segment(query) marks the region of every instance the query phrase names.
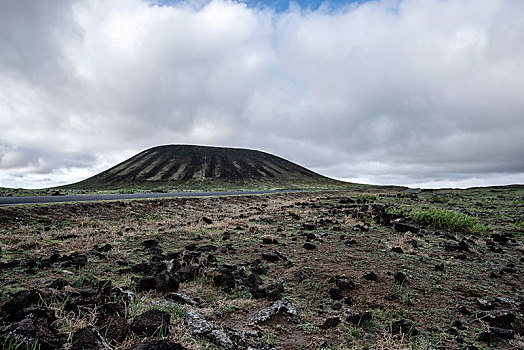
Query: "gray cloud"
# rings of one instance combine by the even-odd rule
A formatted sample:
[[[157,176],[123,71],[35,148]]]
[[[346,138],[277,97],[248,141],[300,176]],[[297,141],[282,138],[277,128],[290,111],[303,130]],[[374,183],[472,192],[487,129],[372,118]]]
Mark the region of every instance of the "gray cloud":
[[[80,180],[144,149],[158,144],[187,143],[245,147],[269,151],[336,178],[370,182],[416,185],[470,185],[524,182],[524,102],[519,93],[524,90],[524,25],[519,14],[524,13],[524,2],[517,0],[481,0],[449,1],[433,0],[375,1],[334,10],[307,11],[296,7],[283,14],[234,2],[186,2],[171,6],[155,6],[145,1],[133,0],[49,2],[47,1],[0,2],[0,139],[0,186],[47,186]]]

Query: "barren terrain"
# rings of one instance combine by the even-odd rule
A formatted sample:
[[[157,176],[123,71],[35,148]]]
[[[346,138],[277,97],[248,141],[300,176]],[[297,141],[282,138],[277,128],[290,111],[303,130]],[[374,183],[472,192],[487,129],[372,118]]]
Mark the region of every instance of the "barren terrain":
[[[524,186],[496,188],[405,192],[378,190],[372,193],[342,191],[203,198],[185,198],[0,207],[1,286],[0,339],[4,348],[36,348],[209,349],[218,348],[241,349],[511,349],[523,348],[524,274]]]

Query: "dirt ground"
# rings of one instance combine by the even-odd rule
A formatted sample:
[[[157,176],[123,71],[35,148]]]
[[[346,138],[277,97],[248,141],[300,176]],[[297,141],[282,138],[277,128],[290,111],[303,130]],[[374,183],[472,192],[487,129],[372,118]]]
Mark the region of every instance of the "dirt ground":
[[[35,336],[16,337],[16,332],[23,333],[20,323],[39,315],[8,311],[13,304],[21,309],[40,307],[55,314],[54,318],[46,314],[46,332],[54,333],[52,341],[38,343],[44,348],[76,346],[86,326],[93,325],[111,348],[135,348],[148,341],[167,341],[187,349],[231,348],[236,349],[523,349],[524,271],[524,188],[517,186],[486,189],[363,193],[343,191],[296,193],[249,196],[149,200],[0,207],[0,274],[1,297],[0,340],[14,338],[30,347]],[[451,210],[475,219],[482,231],[441,228],[413,221],[412,210]],[[147,334],[137,331],[136,318],[152,308],[170,314],[169,323]],[[122,303],[125,308],[121,329],[113,329],[104,322],[108,303]],[[256,321],[258,311],[283,300],[297,308],[294,314],[289,304],[267,320]],[[196,331],[190,322],[194,311],[213,326],[213,331]],[[194,305],[172,298],[173,291],[198,300]],[[116,290],[132,292],[133,300],[118,298]],[[111,290],[103,293],[100,281],[110,281]],[[31,301],[27,294],[34,289],[40,299]],[[113,332],[123,331],[120,337],[109,336]]]

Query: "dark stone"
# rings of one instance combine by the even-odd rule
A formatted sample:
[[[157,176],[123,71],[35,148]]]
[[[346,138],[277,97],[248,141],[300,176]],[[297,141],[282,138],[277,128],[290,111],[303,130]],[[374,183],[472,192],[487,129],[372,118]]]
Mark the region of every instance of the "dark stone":
[[[141,343],[131,349],[134,350],[185,350],[187,349],[180,344],[181,343],[176,343],[169,340],[155,340],[153,341],[149,341]]]
[[[251,271],[259,275],[265,275],[269,272],[268,271],[267,267],[263,266],[262,261],[259,259],[257,259],[250,263],[250,265]]]
[[[335,278],[334,281],[337,287],[343,290],[355,290],[356,288],[355,284],[354,282],[350,280],[346,280],[338,278]]]
[[[301,270],[294,272],[294,279],[299,283],[309,278],[305,272]]]
[[[23,344],[20,348],[24,349],[36,347],[42,350],[60,349],[62,345],[62,341],[59,336],[57,331],[49,326],[44,320],[25,319],[21,321],[7,324],[0,331],[0,344],[7,344],[12,340],[13,344]]]
[[[469,316],[473,313],[464,306],[463,306],[459,308],[459,312],[463,315],[465,316]]]
[[[149,336],[153,336],[158,334],[161,329],[164,335],[169,333],[169,329],[170,319],[171,315],[166,312],[154,309],[152,309],[136,317],[131,324],[130,329],[135,333],[139,335]]]
[[[364,322],[369,322],[372,320],[372,316],[370,313],[366,312],[362,313],[350,313],[347,317],[347,321],[352,323],[356,325],[359,325],[363,323]]]
[[[209,252],[216,251],[217,249],[217,247],[213,245],[201,245],[203,246],[199,246],[196,250],[199,252]]]
[[[156,290],[165,293],[175,292],[178,291],[180,282],[179,277],[175,275],[173,275],[167,271],[163,271],[158,273],[153,277],[155,278]]]
[[[211,224],[213,223],[212,219],[211,219],[207,217],[203,217],[202,216],[201,221],[206,224]]]
[[[10,318],[13,321],[19,321],[23,319],[45,319],[47,322],[47,324],[51,324],[57,320],[56,314],[54,309],[46,307],[40,306],[30,306],[32,307],[25,308],[20,310]]]
[[[93,326],[87,326],[78,330],[73,334],[72,345],[72,350],[93,350],[112,349]]]
[[[242,284],[248,288],[253,289],[257,289],[261,284],[262,286],[263,282],[259,275],[255,273],[252,273],[242,281]]]
[[[267,288],[255,288],[257,289],[253,289],[250,291],[254,299],[258,299],[267,298],[268,294]]]
[[[392,323],[391,328],[392,335],[393,334],[400,334],[400,333],[408,335],[417,335],[419,331],[415,329],[411,322],[408,321],[404,319],[400,320]]]
[[[99,331],[103,333],[106,339],[114,341],[119,343],[123,342],[129,331],[129,325],[125,317],[120,316],[117,314],[114,314],[99,318],[96,324]]]
[[[278,254],[274,253],[262,253],[262,258],[268,261],[272,262],[276,262],[280,260],[280,256]]]
[[[108,243],[104,245],[95,245],[94,248],[96,251],[101,252],[108,252],[112,250],[112,245]]]
[[[369,272],[371,273],[368,273],[362,276],[363,279],[370,281],[376,281],[378,277],[379,276],[375,273],[373,272]]]
[[[158,240],[150,239],[146,240],[145,240],[140,244],[145,248],[152,248],[158,246],[159,242]]]
[[[399,232],[411,232],[417,234],[420,230],[421,229],[412,225],[407,224],[398,222],[397,221],[394,225],[395,230]]]
[[[391,251],[398,253],[404,253],[403,249],[400,247],[394,247],[390,249],[393,250]]]
[[[107,315],[115,315],[123,317],[125,317],[126,313],[126,309],[124,304],[119,302],[112,302],[102,305],[101,310],[102,314]]]
[[[331,299],[336,300],[341,300],[344,298],[344,294],[342,289],[338,288],[331,288],[329,291],[329,295]]]
[[[271,301],[276,301],[281,299],[282,297],[282,293],[284,292],[284,288],[282,284],[280,283],[270,285],[267,289],[267,299]]]
[[[401,284],[405,283],[407,279],[407,277],[405,273],[399,271],[394,274],[394,278],[396,282],[396,283]]]
[[[166,263],[162,262],[142,262],[131,267],[131,271],[136,273],[149,274],[153,274],[153,275],[157,273],[167,269]]]
[[[351,296],[346,296],[348,297],[345,297],[343,301],[344,303],[345,304],[349,306],[353,305],[354,300],[353,299]]]
[[[516,320],[516,315],[514,312],[507,310],[493,310],[491,311],[482,311],[476,314],[476,317],[490,324],[490,326],[498,328],[504,328],[508,329],[512,327],[512,323]]]
[[[439,271],[443,272],[445,269],[445,268],[444,264],[438,264],[434,266],[435,271]]]
[[[319,327],[322,329],[327,329],[334,328],[341,322],[339,317],[331,317],[327,319],[326,319],[322,325]]]
[[[307,250],[314,250],[316,249],[316,245],[306,242],[305,244],[304,242],[303,248]]]
[[[499,243],[501,244],[505,244],[507,243],[509,239],[507,235],[505,234],[501,234],[493,233],[491,236],[491,237],[494,241]]]
[[[343,305],[339,302],[335,302],[332,306],[332,309],[336,311],[337,311],[341,310]]]
[[[200,267],[195,265],[188,265],[190,266],[185,266],[181,268],[178,272],[178,275],[180,279],[180,282],[188,282],[192,281],[199,275],[200,271]]]
[[[58,289],[56,290],[61,290],[66,286],[69,284],[66,280],[62,279],[56,279],[49,284],[49,288]]]
[[[138,282],[137,286],[139,291],[143,292],[153,290],[156,288],[156,284],[155,277],[153,276],[147,276],[142,278],[138,281]]]
[[[478,339],[481,341],[487,342],[489,343],[496,342],[501,339],[506,340],[513,339],[515,335],[515,334],[514,330],[510,329],[501,328],[495,327],[491,327],[490,326],[489,331],[483,332],[480,334]]]
[[[1,311],[4,316],[5,320],[9,321],[16,317],[15,315],[21,310],[28,307],[36,305],[40,302],[41,298],[40,296],[40,292],[36,290],[24,290],[18,292],[8,301],[2,305]]]

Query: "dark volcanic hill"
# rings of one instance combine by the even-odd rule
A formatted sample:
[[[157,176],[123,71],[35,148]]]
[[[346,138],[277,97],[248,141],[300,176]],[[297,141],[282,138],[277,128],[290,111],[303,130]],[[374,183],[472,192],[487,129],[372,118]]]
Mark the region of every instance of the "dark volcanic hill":
[[[276,187],[307,188],[320,186],[339,185],[344,183],[328,178],[284,159],[264,152],[244,149],[183,145],[166,145],[148,149],[121,163],[99,174],[80,182],[64,187],[83,189],[112,189],[136,187],[143,188],[164,187],[179,188],[228,187]]]

